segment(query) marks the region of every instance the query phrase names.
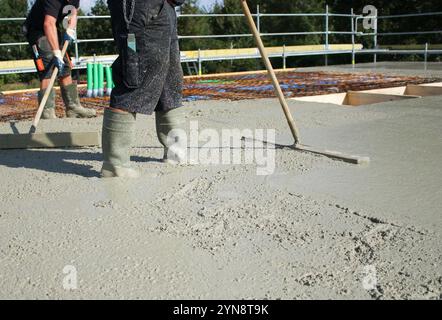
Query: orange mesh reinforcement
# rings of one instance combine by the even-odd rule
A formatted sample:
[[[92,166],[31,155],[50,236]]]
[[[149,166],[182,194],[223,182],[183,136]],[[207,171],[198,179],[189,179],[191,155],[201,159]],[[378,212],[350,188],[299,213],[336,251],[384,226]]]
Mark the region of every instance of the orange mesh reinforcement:
[[[434,79],[415,77],[408,77],[367,73],[348,74],[323,72],[298,72],[294,71],[288,72],[281,71],[277,73],[282,89],[287,97],[295,97],[317,95],[345,92],[350,90],[354,91],[401,86],[409,84],[418,84],[439,81],[439,79]],[[263,98],[274,98],[273,86],[265,73],[261,74],[251,74],[199,77],[185,79],[183,93],[185,101],[208,100],[222,99],[235,100]],[[25,93],[0,95],[0,121],[24,120],[33,118],[37,108],[37,92],[26,92]],[[109,97],[93,98],[86,98],[86,89],[80,89],[81,102],[84,107],[97,109],[98,113],[102,113],[104,107],[108,105]],[[65,113],[59,92],[57,91],[56,112],[59,117],[63,117]]]

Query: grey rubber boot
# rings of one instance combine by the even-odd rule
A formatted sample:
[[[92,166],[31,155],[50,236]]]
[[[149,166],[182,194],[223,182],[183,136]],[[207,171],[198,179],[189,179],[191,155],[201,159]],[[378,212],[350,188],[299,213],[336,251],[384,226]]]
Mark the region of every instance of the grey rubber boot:
[[[125,113],[115,112],[109,109],[105,109],[103,120],[102,136],[103,166],[100,174],[104,178],[120,177],[125,178],[135,178],[139,177],[138,172],[130,166],[130,152],[132,145],[136,120],[136,115],[133,113]]]
[[[41,118],[42,119],[56,119],[55,106],[55,91],[56,90],[52,89],[42,113]],[[46,89],[45,89],[38,91],[38,104],[40,105],[41,102],[45,93],[46,93]]]
[[[183,108],[179,107],[166,112],[158,111],[156,113],[156,129],[158,138],[160,142],[164,147],[163,161],[172,164],[185,164],[187,160],[187,141],[184,140],[187,138],[185,127],[186,121]],[[175,129],[179,129],[171,133],[173,133],[169,138],[168,136],[170,132]]]
[[[76,84],[72,83],[72,84],[65,86],[61,86],[61,92],[62,96],[66,109],[66,113],[67,117],[72,118],[90,118],[96,116],[96,111],[93,109],[88,109],[81,106],[78,91]]]

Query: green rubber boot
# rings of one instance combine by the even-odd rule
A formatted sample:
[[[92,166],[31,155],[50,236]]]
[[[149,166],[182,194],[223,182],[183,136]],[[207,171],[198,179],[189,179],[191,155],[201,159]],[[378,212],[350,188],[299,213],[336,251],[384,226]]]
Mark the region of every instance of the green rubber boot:
[[[52,89],[42,113],[41,118],[42,119],[56,119],[55,106],[55,91],[56,90]],[[38,91],[38,104],[40,105],[45,93],[46,93],[46,89],[45,89]]]
[[[61,86],[61,92],[62,96],[66,109],[66,113],[67,117],[72,118],[89,118],[96,117],[96,111],[93,109],[88,109],[81,106],[78,91],[76,84],[72,83],[72,84],[65,86]]]
[[[136,120],[136,113],[125,113],[115,112],[107,108],[104,113],[102,133],[103,166],[101,172],[101,176],[104,178],[120,177],[125,178],[135,178],[139,177],[138,172],[130,166],[130,150],[132,145]]]
[[[159,111],[156,112],[156,129],[158,138],[160,142],[164,147],[163,161],[172,164],[185,164],[186,160],[187,144],[186,145],[185,126],[186,122],[183,108],[176,108],[165,112]],[[175,129],[180,131],[173,132],[172,136],[168,137],[170,131]]]

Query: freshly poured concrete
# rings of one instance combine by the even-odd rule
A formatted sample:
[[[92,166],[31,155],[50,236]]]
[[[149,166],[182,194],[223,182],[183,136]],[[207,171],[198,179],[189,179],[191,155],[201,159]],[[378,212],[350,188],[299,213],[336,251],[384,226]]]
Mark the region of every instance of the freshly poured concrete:
[[[292,101],[288,102],[301,129],[301,143],[371,157],[369,166],[357,166],[287,149],[276,149],[276,171],[270,176],[256,176],[256,165],[170,166],[159,162],[162,152],[154,131],[153,117],[138,117],[133,163],[142,173],[142,178],[132,181],[102,180],[98,178],[101,162],[100,149],[22,150],[0,151],[0,298],[206,298],[261,298],[440,299],[442,292],[442,187],[442,97],[416,99],[351,108],[327,104]],[[186,105],[189,119],[199,121],[199,128],[276,128],[278,144],[293,143],[277,100],[233,101],[199,102]],[[66,119],[42,122],[40,131],[93,131],[101,128],[101,118],[85,120]],[[78,289],[69,291],[63,288],[66,267],[77,271]],[[29,128],[29,123],[19,123],[14,127],[21,132]],[[10,124],[0,124],[0,133],[10,132]]]

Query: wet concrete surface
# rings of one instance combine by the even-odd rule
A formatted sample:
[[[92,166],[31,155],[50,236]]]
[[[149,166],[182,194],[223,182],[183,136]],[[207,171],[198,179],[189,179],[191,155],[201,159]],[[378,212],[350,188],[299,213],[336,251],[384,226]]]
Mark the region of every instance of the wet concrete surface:
[[[442,294],[441,155],[442,97],[428,97],[420,99],[356,107],[288,101],[300,128],[302,143],[371,157],[369,166],[357,166],[287,149],[276,149],[275,173],[265,176],[256,175],[256,164],[171,166],[160,162],[162,151],[156,137],[153,117],[139,116],[137,122],[136,140],[132,153],[133,164],[143,176],[135,181],[105,181],[98,178],[101,162],[100,148],[43,150],[0,150],[0,297],[44,299],[120,298],[289,299],[440,299]],[[198,121],[200,129],[247,128],[276,129],[276,143],[287,144],[293,142],[276,98],[244,101],[205,101],[185,103],[188,120]],[[100,131],[102,118],[90,119],[60,119],[41,122],[39,131]],[[66,266],[73,266],[78,273],[78,288],[68,291],[63,285],[66,275],[63,271]],[[14,125],[17,131],[26,132],[31,122],[25,121]],[[10,133],[11,125],[0,123],[0,133]],[[376,280],[374,286],[368,288],[364,283],[367,278]]]

